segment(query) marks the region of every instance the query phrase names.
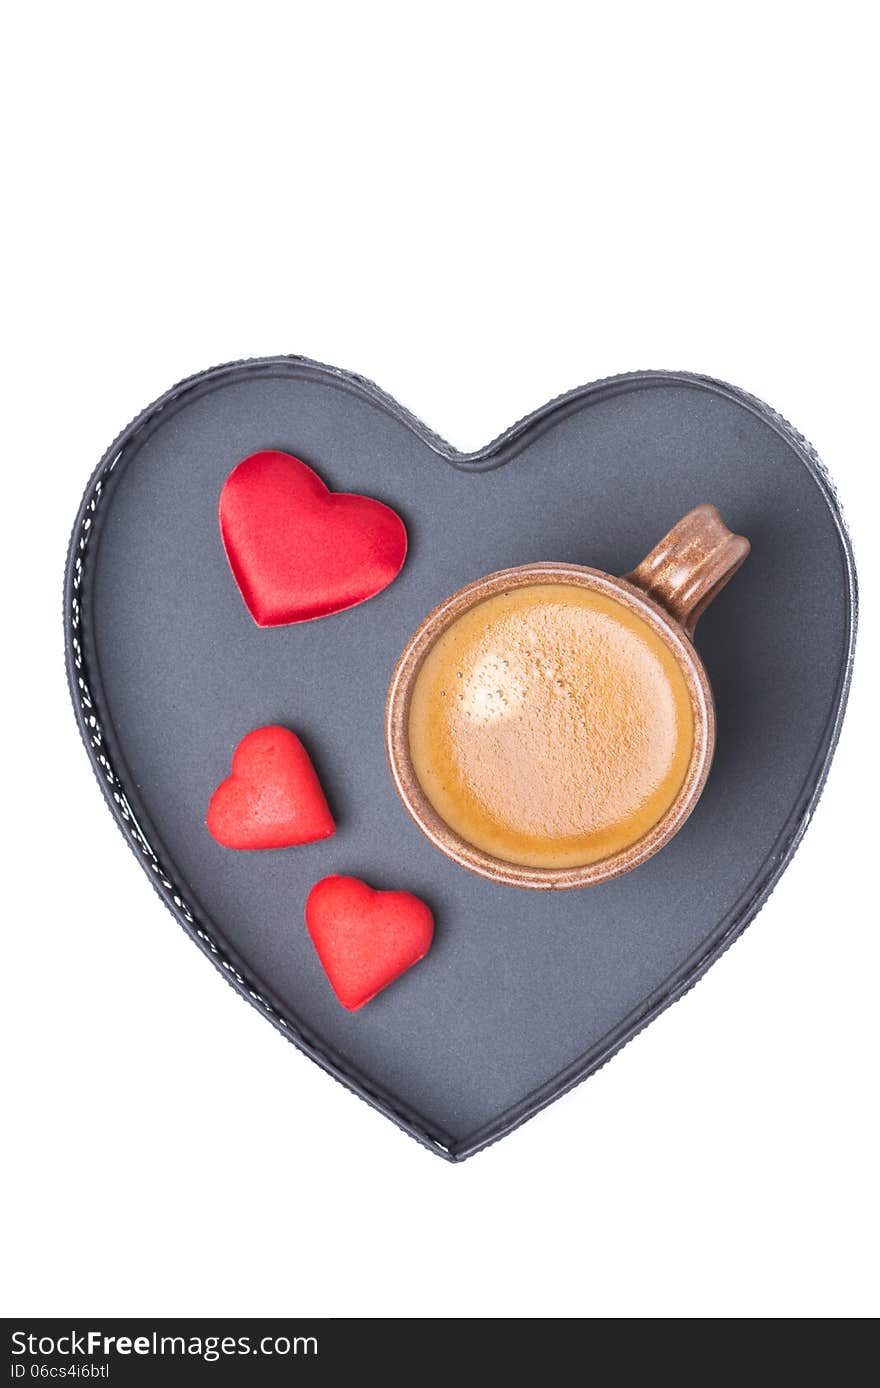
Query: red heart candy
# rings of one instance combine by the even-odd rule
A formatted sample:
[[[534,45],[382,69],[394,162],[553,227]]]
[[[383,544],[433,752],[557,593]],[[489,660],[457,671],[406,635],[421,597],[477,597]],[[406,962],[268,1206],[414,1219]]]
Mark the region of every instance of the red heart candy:
[[[410,893],[401,891],[376,891],[357,878],[334,875],[317,882],[306,900],[305,915],[308,932],[339,1002],[348,1010],[357,1010],[424,956],[431,947],[434,928],[433,916],[427,905]]]
[[[266,725],[247,734],[238,745],[233,756],[230,776],[218,786],[211,797],[206,818],[208,830],[218,843],[231,849],[274,849],[331,837],[335,831],[335,825],[318,778],[307,752],[296,734],[282,727]]]
[[[330,492],[319,476],[301,460],[281,451],[263,451],[242,460],[227,478],[220,496],[220,527],[226,554],[243,599],[258,626],[265,627],[301,622],[347,609],[377,594],[395,579],[406,557],[407,535],[402,519],[385,504],[361,495]]]

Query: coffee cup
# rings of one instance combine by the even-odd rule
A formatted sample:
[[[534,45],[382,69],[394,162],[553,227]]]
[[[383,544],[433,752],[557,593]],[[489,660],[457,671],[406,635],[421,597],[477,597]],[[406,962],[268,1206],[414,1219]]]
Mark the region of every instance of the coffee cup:
[[[694,809],[709,774],[715,743],[715,712],[710,682],[692,640],[698,618],[749,555],[749,541],[727,529],[714,505],[699,505],[684,516],[633,570],[622,577],[571,563],[529,563],[488,575],[459,590],[428,615],[409,640],[392,675],[386,707],[385,739],[391,775],[403,804],[422,833],[453,862],[496,883],[532,889],[568,889],[604,882],[640,865],[670,841]]]

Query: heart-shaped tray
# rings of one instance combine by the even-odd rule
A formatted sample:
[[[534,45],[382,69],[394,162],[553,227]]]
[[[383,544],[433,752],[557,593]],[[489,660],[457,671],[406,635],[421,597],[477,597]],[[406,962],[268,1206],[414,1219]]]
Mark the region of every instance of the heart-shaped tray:
[[[767,406],[724,383],[684,373],[640,372],[583,387],[541,408],[478,453],[459,454],[368,381],[300,358],[284,357],[218,367],[185,381],[153,404],[119,436],[90,480],[73,532],[65,590],[68,671],[79,725],[108,804],[155,887],[181,924],[236,989],[303,1051],[435,1152],[458,1161],[506,1133],[584,1078],[688,988],[752,920],[794,853],[820,792],[845,708],[857,611],[852,553],[832,489],[810,445]],[[715,762],[701,804],[671,844],[638,870],[603,885],[561,894],[493,885],[454,866],[418,833],[394,793],[383,747],[383,706],[391,670],[407,638],[428,610],[458,587],[487,572],[538,559],[581,562],[618,574],[628,571],[684,512],[703,500],[717,504],[727,524],[752,540],[750,560],[701,621],[696,640],[714,686],[719,724]],[[294,627],[258,630],[243,605],[224,557],[216,511],[222,482],[239,459],[264,447],[289,451],[311,464],[332,488],[376,496],[402,513],[411,535],[408,562],[392,587],[358,608]],[[430,956],[359,1013],[345,1013],[333,997],[302,922],[305,896],[317,878],[336,872],[419,894],[434,910],[438,930]],[[218,847],[204,829],[205,807],[243,733],[272,722],[301,733],[321,776],[339,827],[334,839],[277,852],[237,854]]]

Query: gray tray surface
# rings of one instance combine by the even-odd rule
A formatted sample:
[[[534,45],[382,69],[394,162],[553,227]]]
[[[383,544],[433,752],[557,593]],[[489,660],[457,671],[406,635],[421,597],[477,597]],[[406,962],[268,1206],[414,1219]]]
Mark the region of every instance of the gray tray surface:
[[[68,565],[69,666],[81,727],[109,802],[158,889],[184,925],[244,994],[301,1047],[439,1153],[458,1159],[498,1137],[588,1073],[687,987],[751,919],[787,862],[821,788],[846,696],[856,609],[851,555],[833,495],[808,446],[766,407],[723,383],[676,373],[641,373],[584,388],[548,406],[475,455],[458,455],[367,381],[293,357],[221,367],[183,384],[135,421],[111,450],[86,493]],[[382,714],[388,680],[402,645],[426,612],[453,590],[492,570],[534,560],[580,562],[623,574],[690,506],[713,501],[729,525],[752,540],[750,560],[700,622],[696,640],[714,688],[719,722],[716,760],[699,807],[673,842],[640,869],[611,883],[567,893],[538,893],[492,885],[452,865],[419,834],[395,796],[385,762]],[[361,491],[390,503],[407,521],[411,551],[401,575],[386,592],[353,610],[294,627],[259,630],[238,595],[220,543],[216,506],[223,481],[239,459],[261,448],[281,448],[303,458],[336,490]],[[311,884],[329,872],[359,875],[377,887],[410,889],[432,905],[438,927],[431,955],[359,1013],[347,1014],[335,1001],[303,926],[303,904]],[[265,723],[281,723],[299,732],[313,756],[339,827],[330,841],[272,853],[234,853],[215,845],[203,825],[206,805],[242,735]]]

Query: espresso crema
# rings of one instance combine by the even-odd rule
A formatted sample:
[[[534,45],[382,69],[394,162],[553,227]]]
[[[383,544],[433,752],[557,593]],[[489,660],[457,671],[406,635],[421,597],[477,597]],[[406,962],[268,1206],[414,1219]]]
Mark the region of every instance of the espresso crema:
[[[554,869],[593,864],[637,843],[664,817],[678,795],[688,771],[694,744],[694,713],[687,681],[672,650],[646,619],[612,597],[584,586],[551,582],[516,588],[476,603],[446,629],[429,650],[416,677],[410,703],[408,733],[413,768],[424,793],[438,814],[462,839],[496,858],[528,867]]]

